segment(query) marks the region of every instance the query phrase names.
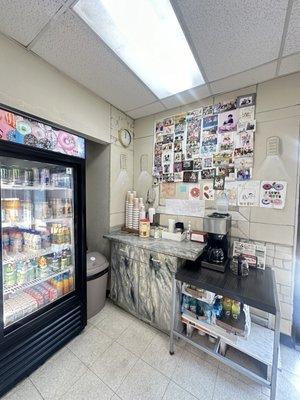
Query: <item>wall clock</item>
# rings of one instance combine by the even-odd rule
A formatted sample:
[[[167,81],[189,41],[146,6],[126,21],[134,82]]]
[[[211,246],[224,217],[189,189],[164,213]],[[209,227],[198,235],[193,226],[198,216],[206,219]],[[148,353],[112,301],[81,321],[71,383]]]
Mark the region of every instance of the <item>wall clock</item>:
[[[120,129],[118,133],[118,137],[120,142],[123,147],[128,147],[131,143],[132,139],[132,135],[129,130],[125,129]]]

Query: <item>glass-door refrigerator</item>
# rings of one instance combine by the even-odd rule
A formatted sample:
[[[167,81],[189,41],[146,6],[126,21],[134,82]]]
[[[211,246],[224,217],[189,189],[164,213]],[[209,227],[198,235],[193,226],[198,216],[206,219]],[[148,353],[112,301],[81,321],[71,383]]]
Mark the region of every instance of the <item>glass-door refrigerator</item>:
[[[5,108],[0,110],[0,151],[1,239],[0,296],[0,396],[31,372],[82,330],[86,324],[85,207],[85,177],[84,140],[70,132],[26,114]]]

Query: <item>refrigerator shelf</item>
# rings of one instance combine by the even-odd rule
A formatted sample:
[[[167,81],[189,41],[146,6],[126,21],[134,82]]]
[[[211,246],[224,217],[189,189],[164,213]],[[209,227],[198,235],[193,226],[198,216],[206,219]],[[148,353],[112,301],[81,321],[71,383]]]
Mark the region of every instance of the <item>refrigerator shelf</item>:
[[[53,253],[55,253],[60,252],[64,250],[68,250],[71,248],[71,244],[67,243],[63,244],[53,244],[48,248],[35,251],[32,251],[24,253],[13,254],[8,256],[4,256],[2,260],[3,264],[13,263],[19,261],[24,261],[43,256]]]
[[[6,190],[24,190],[43,191],[47,190],[50,191],[55,191],[53,190],[60,191],[67,191],[72,192],[72,188],[62,187],[49,186],[43,185],[45,186],[40,185],[38,186],[31,186],[17,185],[13,185],[1,184],[1,189]]]
[[[58,272],[54,272],[50,273],[47,277],[37,278],[29,282],[19,285],[14,285],[10,287],[5,287],[4,285],[4,292],[3,290],[4,295],[12,294],[16,294],[29,288],[42,283],[63,274],[63,273],[73,271],[74,267],[75,266],[71,265],[66,268]]]
[[[33,225],[37,225],[41,223],[64,223],[72,221],[73,217],[74,216],[67,216],[69,217],[53,218],[37,219],[33,219],[32,222],[23,221],[19,221],[3,222],[1,223],[2,228],[12,228],[16,227],[21,228],[25,228],[27,229]]]

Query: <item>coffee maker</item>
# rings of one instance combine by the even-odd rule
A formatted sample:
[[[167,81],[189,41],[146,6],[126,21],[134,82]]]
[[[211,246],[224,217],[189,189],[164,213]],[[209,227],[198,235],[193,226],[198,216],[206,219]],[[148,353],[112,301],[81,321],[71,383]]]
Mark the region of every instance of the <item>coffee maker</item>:
[[[231,217],[229,214],[224,214],[215,212],[204,218],[203,230],[208,233],[208,237],[207,244],[201,257],[200,256],[201,263],[201,267],[212,269],[217,271],[224,272],[229,262],[230,239]]]

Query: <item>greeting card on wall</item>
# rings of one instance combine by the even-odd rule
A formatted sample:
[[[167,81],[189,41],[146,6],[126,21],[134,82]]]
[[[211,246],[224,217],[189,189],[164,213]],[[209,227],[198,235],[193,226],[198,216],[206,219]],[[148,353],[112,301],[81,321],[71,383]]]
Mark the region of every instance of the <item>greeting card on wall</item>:
[[[214,200],[215,196],[214,197],[215,192],[213,188],[213,184],[212,182],[208,182],[203,185],[202,192],[203,196],[203,200]]]
[[[241,206],[258,206],[259,204],[260,188],[260,181],[247,181],[249,182],[244,182],[239,184],[238,189],[238,205]]]
[[[237,204],[237,199],[238,183],[236,182],[225,182],[225,184],[224,191],[227,197],[229,204],[229,205],[236,206]]]
[[[287,186],[287,182],[283,181],[261,181],[260,198],[260,207],[279,209],[283,209],[285,205],[286,194]]]

